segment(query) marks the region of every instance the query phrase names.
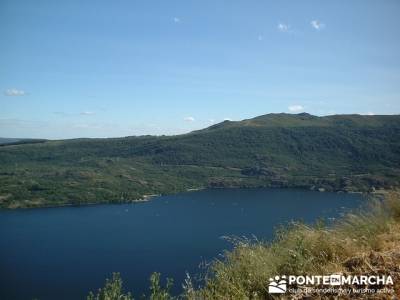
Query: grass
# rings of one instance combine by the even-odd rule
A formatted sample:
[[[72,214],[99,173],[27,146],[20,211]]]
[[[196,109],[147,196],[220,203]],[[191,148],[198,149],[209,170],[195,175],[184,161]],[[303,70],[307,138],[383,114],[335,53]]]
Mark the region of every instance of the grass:
[[[204,287],[197,290],[192,290],[191,299],[268,299],[269,297],[267,285],[270,277],[281,274],[300,275],[329,275],[333,273],[344,274],[351,272],[361,272],[366,265],[374,265],[369,260],[369,256],[385,257],[388,251],[397,251],[398,257],[397,266],[400,261],[400,193],[392,192],[387,195],[384,200],[371,200],[368,206],[357,212],[348,214],[328,227],[322,221],[312,226],[300,223],[294,223],[289,226],[280,228],[276,233],[275,239],[269,243],[241,240],[237,241],[235,249],[230,252],[226,252],[224,258],[220,260],[216,260],[210,268]],[[369,273],[377,271],[371,266]],[[377,266],[385,270],[386,266]],[[399,277],[399,272],[394,276]]]
[[[380,274],[391,275],[395,284],[394,289],[397,297],[400,296],[400,225],[400,192],[390,192],[385,195],[384,199],[374,199],[365,207],[356,212],[349,213],[328,226],[321,220],[312,226],[301,223],[293,223],[287,226],[282,226],[276,231],[275,238],[270,242],[264,242],[252,239],[246,239],[230,238],[235,245],[234,250],[225,252],[223,258],[215,260],[208,268],[202,283],[195,282],[188,276],[184,283],[184,293],[176,297],[171,296],[168,292],[172,281],[168,281],[167,288],[160,288],[160,274],[151,276],[151,294],[148,298],[153,300],[176,299],[186,299],[190,300],[205,299],[272,299],[268,292],[268,286],[269,278],[276,275],[329,275],[333,273],[346,275],[355,274]],[[323,295],[307,295],[312,298],[331,298]],[[105,300],[122,299],[126,298],[91,298]],[[371,295],[370,299],[384,299],[382,297]],[[386,295],[388,299],[396,295]]]

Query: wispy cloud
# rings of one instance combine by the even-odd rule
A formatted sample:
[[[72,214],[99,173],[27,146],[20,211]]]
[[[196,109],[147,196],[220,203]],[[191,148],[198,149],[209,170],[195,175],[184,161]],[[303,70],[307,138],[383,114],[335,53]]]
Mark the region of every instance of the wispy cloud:
[[[177,17],[174,17],[173,20],[174,23],[180,23],[181,21],[181,19]]]
[[[10,88],[12,89],[7,89],[4,93],[4,95],[9,96],[24,96],[28,94],[23,90],[21,90],[14,88]]]
[[[64,116],[68,115],[67,114],[67,113],[60,111],[56,111],[52,113],[55,115]]]
[[[261,41],[265,38],[261,35],[257,35],[259,36],[257,37],[258,41]]]
[[[281,23],[279,23],[277,27],[280,32],[291,32],[291,28],[289,24]]]
[[[320,30],[324,29],[325,25],[326,24],[322,23],[318,20],[312,20],[310,23],[311,25],[314,29],[319,31]]]
[[[301,105],[292,105],[288,107],[288,110],[291,112],[299,112],[304,110],[304,107]]]
[[[85,116],[93,115],[96,113],[92,111],[83,111],[85,112],[81,112],[80,115],[87,115]]]
[[[194,122],[195,120],[195,118],[191,116],[187,116],[189,117],[184,117],[184,121],[190,122]]]

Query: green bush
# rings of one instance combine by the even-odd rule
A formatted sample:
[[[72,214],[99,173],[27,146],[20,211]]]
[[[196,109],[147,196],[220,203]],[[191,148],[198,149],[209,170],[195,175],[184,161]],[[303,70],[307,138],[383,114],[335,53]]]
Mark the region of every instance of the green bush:
[[[94,295],[91,291],[89,294],[87,298],[87,300],[133,300],[133,298],[130,293],[125,294],[123,291],[122,286],[123,283],[119,273],[113,273],[112,278],[111,280],[107,279],[104,287],[99,289],[96,295]]]

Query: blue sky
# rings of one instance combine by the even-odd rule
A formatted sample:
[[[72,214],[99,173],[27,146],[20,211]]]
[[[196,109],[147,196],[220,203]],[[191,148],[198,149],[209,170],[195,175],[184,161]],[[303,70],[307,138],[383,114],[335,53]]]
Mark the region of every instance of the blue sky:
[[[0,137],[64,138],[83,137],[104,137],[149,134],[177,134],[205,127],[225,119],[238,120],[272,112],[298,113],[304,111],[318,115],[343,113],[380,114],[400,114],[400,1],[251,1],[221,1],[215,0],[193,1],[124,1],[42,1],[0,0]]]

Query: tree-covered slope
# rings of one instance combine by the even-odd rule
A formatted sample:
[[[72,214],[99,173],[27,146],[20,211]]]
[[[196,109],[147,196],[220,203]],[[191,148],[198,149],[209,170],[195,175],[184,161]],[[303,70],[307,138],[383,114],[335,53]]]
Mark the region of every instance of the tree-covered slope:
[[[367,190],[400,185],[400,116],[377,116],[339,115],[318,117],[303,113],[298,115],[286,114],[270,114],[238,122],[226,121],[201,130],[182,135],[170,136],[147,136],[104,139],[82,139],[51,141],[33,144],[0,146],[0,202],[3,207],[35,206],[135,200],[149,194],[172,193],[191,188],[208,187],[249,187],[258,186],[301,187],[330,190]]]

